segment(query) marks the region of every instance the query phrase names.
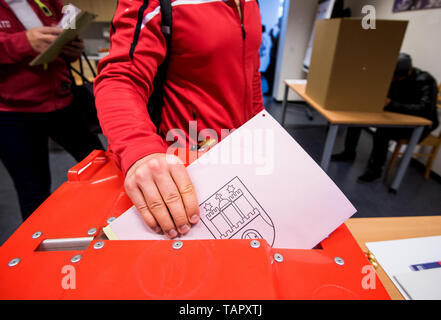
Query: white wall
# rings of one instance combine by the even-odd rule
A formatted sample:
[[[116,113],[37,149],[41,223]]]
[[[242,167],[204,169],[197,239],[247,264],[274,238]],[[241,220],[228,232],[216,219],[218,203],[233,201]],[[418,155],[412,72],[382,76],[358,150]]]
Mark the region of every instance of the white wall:
[[[411,55],[415,66],[429,72],[437,79],[439,84],[441,81],[441,9],[434,9],[393,13],[392,9],[395,0],[345,0],[346,6],[351,8],[353,16],[361,16],[361,8],[367,4],[376,6],[377,19],[385,19],[408,20],[409,24],[403,44],[402,51]],[[439,153],[433,169],[438,175],[441,175],[441,152]],[[441,128],[438,128],[434,134],[441,132]]]
[[[268,32],[277,25],[279,13],[279,6],[281,1],[279,0],[259,0],[259,5],[261,10],[262,20],[262,24],[266,26],[267,32]]]
[[[273,97],[277,100],[282,100],[284,90],[283,79],[304,79],[306,76],[302,69],[306,51],[311,34],[318,4],[318,0],[286,0],[284,10],[285,13],[283,18],[279,46],[275,80],[274,84]],[[299,100],[300,98],[291,91],[290,93],[289,100]]]

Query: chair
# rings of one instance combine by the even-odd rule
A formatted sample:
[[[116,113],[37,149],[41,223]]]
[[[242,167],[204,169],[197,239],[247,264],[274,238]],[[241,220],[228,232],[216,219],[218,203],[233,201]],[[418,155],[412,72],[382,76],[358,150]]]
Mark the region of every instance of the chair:
[[[418,146],[423,147],[432,147],[431,152],[429,153],[414,153],[414,156],[421,157],[428,157],[428,161],[424,177],[429,180],[431,171],[437,155],[441,147],[441,133],[437,136],[431,134],[421,142]],[[400,151],[403,145],[407,145],[409,141],[404,139],[398,141],[386,171],[386,177],[389,177],[397,161],[399,156],[404,154]],[[441,109],[441,83],[438,89],[439,89],[438,100],[437,106]]]
[[[94,61],[86,61],[82,56],[81,61],[79,59],[71,64],[71,66],[81,73],[83,73],[85,77],[89,82],[93,82],[97,72],[96,62]],[[75,72],[73,72],[73,74],[75,81],[77,85],[81,85],[83,84],[83,80],[80,75]]]

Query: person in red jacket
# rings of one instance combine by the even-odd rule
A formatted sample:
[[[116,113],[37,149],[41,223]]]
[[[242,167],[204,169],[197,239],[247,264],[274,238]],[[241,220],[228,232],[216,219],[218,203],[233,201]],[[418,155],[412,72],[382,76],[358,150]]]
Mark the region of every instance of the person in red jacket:
[[[164,232],[170,239],[187,232],[199,219],[199,208],[194,187],[183,165],[177,161],[173,163],[166,160],[167,147],[174,142],[175,132],[184,132],[187,146],[192,147],[201,142],[190,134],[190,130],[201,134],[206,128],[216,133],[218,138],[222,137],[222,129],[231,129],[239,127],[263,109],[263,104],[259,68],[259,50],[261,43],[261,18],[257,0],[172,0],[173,19],[171,49],[167,52],[166,40],[161,30],[161,14],[158,0],[145,1],[137,0],[120,0],[112,23],[111,46],[110,54],[99,63],[99,74],[95,83],[95,92],[99,119],[117,163],[125,175],[125,190],[149,227],[158,232]],[[148,113],[147,104],[153,88],[153,80],[166,55],[169,59],[167,75],[164,87],[164,106],[162,110],[160,127],[156,128]]]
[[[49,47],[49,46],[63,30],[54,27],[62,17],[62,0],[37,1],[33,0],[0,0],[0,158],[11,176],[17,191],[22,215],[24,220],[50,195],[50,176],[48,156],[48,137],[50,137],[66,149],[78,162],[95,149],[104,149],[96,134],[91,133],[80,117],[73,104],[72,84],[66,61],[74,61],[79,58],[84,47],[81,39],[74,40],[63,48],[63,56],[48,64],[46,68],[42,66],[30,67],[29,62]]]

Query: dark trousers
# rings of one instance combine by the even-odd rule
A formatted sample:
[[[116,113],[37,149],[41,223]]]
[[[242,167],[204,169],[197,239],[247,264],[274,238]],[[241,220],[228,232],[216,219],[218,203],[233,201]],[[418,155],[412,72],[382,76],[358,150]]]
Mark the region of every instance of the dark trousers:
[[[14,183],[17,192],[23,220],[27,219],[32,213],[50,194],[51,180],[49,166],[48,137],[50,137],[68,151],[77,161],[81,161],[91,152],[96,149],[104,149],[97,135],[91,132],[73,106],[69,106],[60,110],[47,113],[0,112],[0,158],[8,171]]]
[[[387,159],[389,143],[392,140],[410,139],[414,129],[408,128],[377,128],[377,129],[373,137],[373,149],[369,161],[368,167],[376,171],[382,171]],[[361,135],[361,128],[353,127],[349,127],[347,130],[345,142],[345,152],[355,155],[358,142]],[[421,141],[427,137],[430,133],[430,129],[425,129],[420,140]]]

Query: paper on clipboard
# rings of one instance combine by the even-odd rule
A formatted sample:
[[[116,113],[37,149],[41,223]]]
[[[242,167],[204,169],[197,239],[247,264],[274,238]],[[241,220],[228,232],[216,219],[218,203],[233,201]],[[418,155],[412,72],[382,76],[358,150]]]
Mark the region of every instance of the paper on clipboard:
[[[414,278],[422,276],[416,274],[407,276],[404,274],[411,273],[417,273],[423,271],[413,271],[411,267],[417,264],[423,264],[436,261],[441,261],[441,236],[435,236],[431,237],[426,237],[406,239],[365,243],[367,247],[377,261],[401,293],[407,299],[412,299],[404,288],[409,278]],[[403,282],[401,284],[396,280],[401,278]],[[413,280],[409,279],[409,282]]]
[[[70,27],[74,27],[75,20],[82,10],[71,4],[69,4],[63,7],[63,11],[64,15],[60,21],[57,25],[57,27],[64,29],[68,29]]]
[[[61,53],[62,49],[65,45],[73,40],[88,27],[91,22],[98,16],[86,11],[82,11],[76,14],[74,21],[70,15],[69,17],[65,16],[60,22],[60,27],[67,25],[65,29],[51,45],[43,52],[30,62],[29,66],[35,66],[49,63],[55,60]]]
[[[188,234],[182,237],[184,240],[203,239],[264,239],[274,248],[301,249],[312,249],[357,211],[334,183],[315,162],[269,113],[263,111],[239,128],[188,167],[187,170],[195,186],[200,206],[201,220]],[[153,232],[146,226],[137,210],[133,207],[103,229],[110,239],[131,240],[157,240],[166,238]]]

